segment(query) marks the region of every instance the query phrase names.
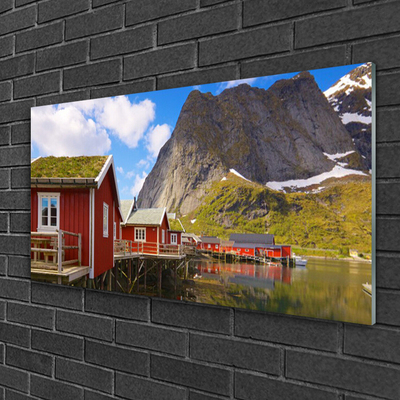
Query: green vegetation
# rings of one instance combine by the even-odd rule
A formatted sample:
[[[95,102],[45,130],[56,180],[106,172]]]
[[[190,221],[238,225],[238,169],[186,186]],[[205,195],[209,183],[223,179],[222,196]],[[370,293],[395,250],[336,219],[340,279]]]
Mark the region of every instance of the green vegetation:
[[[180,219],[169,219],[169,224],[172,231],[174,231],[183,232],[183,228],[179,220]]]
[[[57,157],[52,156],[48,157],[40,158],[31,164],[31,177],[40,178],[40,177],[59,178],[96,178],[99,174],[108,157],[109,156],[91,156],[69,157]]]
[[[214,235],[227,239],[231,233],[270,233],[275,235],[276,244],[290,244],[299,248],[335,250],[334,257],[343,257],[347,255],[350,248],[367,253],[371,252],[371,177],[353,176],[340,179],[330,179],[321,184],[325,189],[318,193],[290,193],[286,194],[274,191],[256,183],[248,182],[230,173],[227,180],[214,183],[202,202],[201,206],[191,213],[180,219],[187,231],[199,234]],[[319,250],[317,255],[326,256],[326,250]],[[299,254],[310,254],[310,249],[308,253],[300,250]],[[195,218],[195,223],[190,223]]]

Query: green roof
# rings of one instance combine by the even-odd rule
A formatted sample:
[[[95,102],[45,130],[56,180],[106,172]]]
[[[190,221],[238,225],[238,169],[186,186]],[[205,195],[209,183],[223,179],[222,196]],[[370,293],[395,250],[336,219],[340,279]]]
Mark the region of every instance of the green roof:
[[[68,157],[58,157],[50,156],[46,157],[40,158],[31,163],[31,178],[38,178],[96,178],[99,174],[104,165],[107,160],[108,156],[90,156]]]
[[[131,213],[126,223],[128,224],[141,225],[160,225],[163,215],[165,211],[165,208],[150,208],[146,209],[139,209]]]
[[[184,232],[183,226],[182,225],[179,219],[173,219],[169,218],[170,230],[173,231]]]

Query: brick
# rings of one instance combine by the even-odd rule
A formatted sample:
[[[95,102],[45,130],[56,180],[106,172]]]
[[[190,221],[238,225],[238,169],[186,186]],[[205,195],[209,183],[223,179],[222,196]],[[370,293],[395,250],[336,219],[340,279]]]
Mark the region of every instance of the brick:
[[[28,392],[29,382],[29,378],[28,373],[6,366],[0,365],[0,385],[3,386],[13,388],[23,392]]]
[[[4,352],[5,346],[5,345],[1,343],[0,346],[0,364],[3,364],[4,362],[4,356],[5,350]]]
[[[209,6],[221,3],[226,1],[228,0],[200,0],[200,6],[203,7]]]
[[[30,119],[30,108],[33,107],[34,103],[33,99],[9,103],[0,105],[0,123],[14,122],[24,120]],[[14,165],[21,165],[21,153],[16,157],[12,157]],[[26,150],[26,148],[19,147],[17,148],[11,148],[6,151],[11,152],[19,152],[22,150]],[[1,162],[3,155],[2,153],[0,157],[0,166],[4,166],[4,163]],[[30,162],[30,156],[25,159]],[[30,153],[30,147],[28,147],[29,155]],[[27,165],[27,162],[23,163]]]
[[[8,213],[0,213],[0,232],[4,233],[8,232],[9,226],[9,220]]]
[[[65,102],[71,102],[83,100],[87,100],[89,97],[89,90],[87,89],[82,90],[67,92],[61,93],[63,94],[50,95],[37,98],[37,106],[57,104]]]
[[[0,126],[0,146],[8,146],[10,143],[10,133],[11,131],[10,126]],[[4,170],[1,170],[1,172],[5,173],[8,171]],[[8,188],[8,185],[5,187]]]
[[[42,377],[35,375],[31,375],[31,389],[30,393],[43,399],[52,400],[56,399],[59,400],[69,400],[73,399],[79,400],[83,400],[83,388],[81,388],[60,382],[55,380]]]
[[[24,144],[26,143],[30,144],[31,140],[30,127],[30,123],[19,123],[21,124],[12,125],[11,132],[11,143],[14,144]]]
[[[68,44],[64,45],[42,50],[37,53],[37,60],[36,67],[37,71],[42,71],[50,69],[73,65],[86,62],[88,51],[88,41],[81,41]]]
[[[11,78],[15,78],[19,76],[23,76],[25,75],[32,74],[34,70],[34,54],[27,54],[25,55],[17,56],[0,62],[0,80],[3,80]]]
[[[397,1],[360,9],[352,9],[342,12],[329,15],[306,19],[295,23],[295,48],[300,48],[313,46],[322,44],[367,37],[398,31],[400,28],[400,20],[396,17],[400,11],[400,5]],[[384,25],[381,21],[385,21]]]
[[[158,25],[158,44],[164,44],[221,33],[236,30],[238,25],[238,8],[236,4],[219,8],[195,13],[160,22]]]
[[[49,305],[57,307],[78,310],[82,310],[83,301],[83,297],[84,289],[71,287],[55,285],[44,283],[32,282],[31,286],[32,294],[32,302],[35,303]]]
[[[337,394],[323,390],[295,384],[288,382],[266,378],[268,377],[256,376],[237,372],[235,375],[235,398],[246,400],[257,400],[263,398],[270,400],[291,399],[297,399],[318,400],[322,399],[327,400],[337,400]]]
[[[4,189],[9,188],[10,181],[9,176],[9,170],[5,169],[1,169],[3,170],[0,170],[0,189]]]
[[[376,221],[376,246],[377,250],[393,251],[397,251],[400,247],[400,218],[395,219],[379,217]]]
[[[2,35],[20,30],[26,28],[30,27],[35,25],[36,9],[35,5],[30,7],[26,8],[6,14],[0,17],[0,35]]]
[[[1,83],[0,84],[0,102],[5,101],[7,101],[11,99],[11,93],[12,89],[11,82],[3,82]]]
[[[0,255],[0,275],[6,275],[7,271],[8,257],[4,255]]]
[[[103,32],[108,32],[115,29],[121,28],[123,25],[123,9],[122,5],[116,5],[116,6],[103,9],[90,13],[88,13],[66,20],[66,40],[69,40],[78,38],[97,34]]]
[[[60,359],[56,359],[56,378],[62,380],[74,383],[108,393],[112,393],[113,381],[113,372],[96,367],[69,360]]]
[[[231,330],[230,325],[231,313],[232,311],[228,308],[217,307],[202,305],[194,305],[187,303],[152,299],[152,322],[179,327],[211,332],[229,334]]]
[[[126,8],[126,24],[127,26],[159,18],[176,14],[182,12],[195,9],[197,5],[197,0],[188,0],[184,1],[178,0],[136,0],[136,1],[127,3]]]
[[[29,214],[17,213],[10,213],[10,231],[16,233],[29,233],[30,231],[30,227],[31,219],[30,212]]]
[[[395,68],[400,66],[400,56],[396,50],[400,45],[400,36],[388,38],[371,40],[365,42],[352,45],[353,49],[352,55],[353,57],[353,63],[361,63],[367,61],[375,62],[378,71],[391,68]]]
[[[244,61],[241,65],[241,78],[246,78],[260,76],[279,74],[283,71],[287,71],[289,65],[290,71],[302,71],[306,70],[331,67],[342,64],[346,64],[346,46],[337,46],[326,49],[320,49],[311,51],[299,52],[293,54],[266,59],[253,61]]]
[[[391,292],[384,290],[377,290],[376,305],[376,319],[377,323],[385,324],[389,325],[398,326],[400,325],[400,294],[396,292]]]
[[[196,85],[200,83],[205,84],[217,82],[228,81],[236,79],[236,65],[230,65],[228,66],[220,67],[201,70],[185,72],[180,74],[173,74],[166,76],[159,77],[157,80],[157,90],[160,90],[187,86]]]
[[[161,356],[151,355],[151,377],[169,382],[223,395],[229,395],[232,378],[230,370],[214,367],[193,362],[179,360]]]
[[[0,297],[9,299],[27,301],[29,298],[29,290],[30,282],[21,280],[1,278],[0,281]],[[10,237],[14,239],[16,237]]]
[[[30,337],[30,333],[28,328],[12,324],[5,322],[0,322],[0,341],[3,342],[18,345],[24,347],[29,347]]]
[[[0,253],[4,254],[21,255],[29,255],[30,251],[30,236],[20,236],[5,234],[0,234]],[[4,297],[8,294],[12,298],[19,300],[23,300],[28,296],[27,294],[28,286],[26,286],[19,281],[17,282],[15,287],[16,291],[14,295],[18,297],[12,297],[13,293],[11,289],[9,290],[5,289],[5,293],[0,290],[0,297]],[[3,284],[0,280],[0,289],[3,289]],[[15,285],[9,282],[9,286],[13,286]]]
[[[3,0],[0,4],[0,13],[2,13],[11,9],[12,9],[13,5],[13,1],[11,0]]]
[[[186,389],[161,383],[147,379],[135,377],[117,372],[116,375],[116,386],[115,393],[119,396],[129,399],[136,400],[168,400],[172,399],[181,400],[186,400]]]
[[[117,1],[119,0],[93,0],[92,2],[92,6],[93,8],[101,6],[112,3]]]
[[[113,337],[113,328],[114,324],[112,319],[103,317],[99,317],[83,314],[79,314],[72,312],[62,311],[58,311],[56,319],[56,329],[60,331],[78,334],[84,336],[91,337],[108,341],[112,341]]]
[[[85,311],[122,318],[147,321],[149,318],[149,304],[150,300],[148,298],[141,296],[130,296],[100,291],[86,290],[86,296]]]
[[[155,78],[150,78],[125,84],[121,84],[104,87],[99,88],[91,89],[91,98],[95,98],[116,96],[129,94],[143,92],[147,92],[155,90]]]
[[[377,178],[395,178],[400,176],[400,167],[397,162],[399,158],[400,154],[400,145],[396,145],[384,146],[378,146],[376,154],[376,166],[377,164],[376,174]]]
[[[376,94],[376,102],[377,106],[384,106],[395,105],[400,104],[400,96],[399,94],[400,84],[398,83],[400,78],[400,73],[391,73],[393,74],[378,75],[376,80],[376,84],[379,89]]]
[[[30,256],[28,257],[10,256],[9,258],[8,275],[13,277],[30,278],[31,276],[31,264],[30,266],[31,261]]]
[[[28,50],[47,46],[61,42],[63,38],[63,23],[59,22],[54,24],[24,32],[16,35],[16,53]]]
[[[337,340],[337,324],[332,322],[318,321],[269,314],[235,310],[235,335],[243,337],[274,342],[329,351],[336,351],[338,343]]]
[[[381,329],[357,326],[355,325],[345,325],[344,342],[344,353],[353,355],[365,358],[381,360],[387,362],[400,363],[400,351],[394,351],[394,349],[400,349],[400,332],[386,329]]]
[[[51,376],[53,367],[53,360],[50,356],[42,354],[28,350],[18,348],[11,346],[7,346],[6,364],[25,370],[31,371],[40,374],[44,375]]]
[[[91,40],[91,59],[98,59],[115,55],[130,53],[152,47],[153,43],[153,38],[154,26],[146,25],[146,26],[134,29],[131,29],[98,37]]]
[[[26,304],[22,304],[9,302],[8,305],[8,312],[7,317],[8,321],[15,322],[26,325],[36,326],[44,328],[51,329],[54,327],[55,315],[55,310],[42,307],[34,306]]]
[[[376,211],[378,215],[381,214],[400,215],[400,208],[397,202],[400,194],[400,184],[395,182],[387,183],[383,182],[376,185]]]
[[[186,356],[186,350],[187,334],[185,333],[170,329],[159,328],[153,325],[117,321],[116,326],[116,343],[124,344],[130,346],[159,351],[164,353],[168,353],[182,356]]]
[[[337,357],[304,353],[296,351],[288,350],[287,353],[286,374],[288,378],[296,379],[309,382],[332,386],[370,395],[374,395],[394,400],[398,398],[400,387],[400,371],[395,369],[365,362],[341,359]]]
[[[7,400],[32,400],[33,398],[31,396],[27,395],[21,393],[10,389],[6,389],[5,394]],[[1,399],[3,400],[3,399],[0,395],[0,399]]]
[[[83,360],[84,354],[84,339],[73,336],[52,332],[48,332],[36,330],[32,330],[32,349],[39,350],[48,353],[59,355],[70,358],[81,360]]]
[[[253,30],[222,37],[205,40],[199,44],[199,65],[202,66],[252,57],[288,51],[290,49],[291,31],[291,24],[280,25]]]
[[[6,302],[4,301],[0,301],[0,320],[4,320],[5,319],[6,311],[5,312],[6,308]]]
[[[400,132],[398,129],[400,122],[400,115],[399,110],[392,110],[378,109],[376,115],[376,127],[377,135],[376,139],[377,143],[382,142],[391,142],[400,141]]]
[[[71,68],[64,71],[64,90],[66,90],[83,87],[101,84],[116,82],[120,81],[121,61],[119,60],[111,60],[88,65]]]
[[[138,375],[149,376],[149,355],[143,352],[118,347],[114,345],[106,345],[93,341],[87,340],[85,346],[85,361],[96,365],[110,368],[110,369],[122,371]]]
[[[190,357],[193,359],[231,366],[244,369],[258,371],[275,375],[279,375],[281,370],[280,365],[281,360],[279,348],[268,346],[242,342],[237,340],[225,339],[196,334],[190,334]]]
[[[37,0],[15,0],[15,3],[16,7],[17,7],[29,4],[34,2]]]
[[[60,74],[57,70],[56,72],[51,72],[20,79],[14,81],[14,99],[50,93],[59,91],[60,87]]]
[[[217,397],[199,392],[192,390],[190,390],[189,393],[189,399],[192,400],[217,400],[222,398],[218,397]]]
[[[285,19],[317,12],[340,8],[345,7],[347,4],[346,0],[341,0],[333,2],[329,0],[321,0],[313,2],[307,2],[300,0],[270,0],[266,2],[262,0],[248,0],[244,2],[243,19],[243,26],[246,27]]]
[[[4,57],[12,54],[13,52],[14,41],[14,37],[12,36],[7,36],[9,37],[0,38],[0,57]]]
[[[400,258],[396,257],[391,257],[384,255],[377,255],[376,282],[376,286],[380,288],[395,289],[400,289],[400,273],[399,275],[400,267]]]
[[[145,53],[131,56],[124,58],[124,80],[137,78],[164,73],[191,68],[195,66],[195,61],[196,45],[193,43],[155,50]]]
[[[85,400],[115,400],[115,397],[112,397],[102,394],[101,393],[88,390],[85,390]]]
[[[11,187],[14,189],[19,189],[23,188],[26,189],[30,188],[30,167],[26,167],[28,168],[13,168],[11,171]],[[0,174],[1,176],[1,171]],[[1,177],[0,180],[1,182]]]
[[[38,4],[38,22],[41,23],[71,15],[84,11],[89,10],[89,0],[59,0],[56,2],[49,0]]]
[[[24,191],[20,190],[15,192],[5,191],[0,191],[0,209],[28,209],[28,204],[30,200],[30,195],[29,191]],[[6,151],[2,152],[0,148],[0,154],[2,153],[6,156],[8,155]],[[21,152],[10,152],[16,154],[21,154]],[[8,148],[11,149],[13,148]]]

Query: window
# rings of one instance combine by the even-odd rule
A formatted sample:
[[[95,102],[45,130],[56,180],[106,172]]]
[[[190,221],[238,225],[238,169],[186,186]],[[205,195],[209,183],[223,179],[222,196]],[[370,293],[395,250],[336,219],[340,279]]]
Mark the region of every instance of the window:
[[[211,244],[208,244],[208,248],[211,248]]]
[[[109,208],[107,204],[105,203],[103,203],[103,237],[108,237],[108,214]]]
[[[38,218],[38,231],[54,231],[59,229],[59,207],[60,193],[38,193],[38,205],[39,209]]]
[[[162,244],[166,243],[165,242],[165,230],[162,230]]]
[[[218,245],[216,243],[215,248],[218,249]]]
[[[249,249],[245,249],[245,252],[249,252]]]
[[[171,233],[171,244],[177,244],[177,234]]]
[[[115,241],[117,239],[116,235],[117,236],[116,222],[114,222],[114,228],[113,235]]]
[[[135,228],[135,241],[140,241],[144,242],[146,239],[146,229],[144,228]]]

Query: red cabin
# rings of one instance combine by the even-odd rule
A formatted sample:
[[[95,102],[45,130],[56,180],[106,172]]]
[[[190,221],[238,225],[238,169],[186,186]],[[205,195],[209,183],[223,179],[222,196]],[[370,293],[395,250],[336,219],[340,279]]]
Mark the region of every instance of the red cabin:
[[[62,237],[62,245],[57,247],[62,255],[61,265],[78,265],[84,267],[89,267],[89,277],[92,279],[112,268],[114,264],[114,239],[120,239],[120,224],[122,220],[118,190],[113,157],[109,156],[55,157],[40,157],[32,161],[31,168],[31,207],[32,267],[39,264],[43,257],[47,262],[51,257],[54,264],[60,263],[51,247],[52,240]]]
[[[182,245],[182,235],[185,231],[185,230],[179,218],[177,218],[175,213],[168,213],[167,216],[169,222],[170,228],[168,232],[168,243],[172,245],[178,245],[178,246]]]
[[[206,251],[215,252],[220,252],[221,250],[221,239],[217,237],[211,236],[201,236],[201,242],[197,244],[197,249]]]
[[[170,227],[166,211],[166,208],[156,208],[140,209],[136,208],[136,200],[121,200],[121,208],[123,216],[122,233],[122,239],[131,241],[133,250],[146,254],[153,254],[157,255],[167,253],[172,249],[170,241],[172,239],[178,242],[178,238],[169,234]],[[174,243],[174,249],[177,251],[179,245]],[[179,242],[181,240],[179,236]]]

